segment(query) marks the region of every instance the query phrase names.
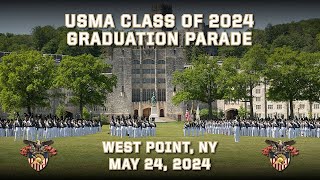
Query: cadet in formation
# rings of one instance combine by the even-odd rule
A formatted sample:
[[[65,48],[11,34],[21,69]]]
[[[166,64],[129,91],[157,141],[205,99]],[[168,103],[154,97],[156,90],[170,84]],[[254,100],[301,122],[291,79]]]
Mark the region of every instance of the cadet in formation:
[[[205,132],[205,122],[203,121],[199,121],[195,120],[197,121],[186,121],[184,124],[183,130],[184,136],[204,136]]]
[[[101,131],[101,122],[99,121],[78,119],[72,119],[68,118],[64,119],[60,119],[54,116],[44,116],[44,117],[40,115],[36,116],[30,115],[32,116],[24,115],[26,116],[22,119],[18,117],[14,120],[10,120],[0,119],[0,137],[7,137],[14,136],[15,141],[20,139],[25,140],[33,140],[31,141],[40,140],[46,140],[55,138],[59,137],[78,136],[83,136],[89,134],[93,134]]]
[[[123,115],[121,116],[117,116],[116,119],[113,115],[111,118],[110,125],[110,135],[113,136],[118,136],[122,138],[125,137],[130,137],[134,138],[150,136],[155,136],[156,134],[156,123],[154,122],[150,122],[145,118],[140,118],[136,117],[131,119],[131,115],[127,116],[127,117]]]
[[[240,119],[234,120],[219,119],[213,120],[209,120],[195,121],[191,122],[187,121],[184,124],[183,130],[184,136],[195,136],[199,135],[198,131],[202,131],[209,134],[213,134],[234,135],[235,142],[239,142],[240,136],[255,136],[275,138],[288,137],[286,138],[292,139],[298,137],[315,137],[320,138],[320,119],[309,119],[305,118],[303,119],[295,119],[291,120],[283,119],[258,119],[252,120],[246,119],[238,120]]]

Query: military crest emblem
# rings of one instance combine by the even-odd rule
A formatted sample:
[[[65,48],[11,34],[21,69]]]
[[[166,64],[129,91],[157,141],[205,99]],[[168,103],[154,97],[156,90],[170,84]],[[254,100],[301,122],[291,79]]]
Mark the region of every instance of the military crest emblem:
[[[285,170],[288,166],[291,160],[291,157],[299,154],[299,150],[292,146],[296,142],[293,140],[283,142],[280,140],[277,142],[270,140],[268,140],[264,141],[268,144],[270,145],[268,146],[262,150],[262,154],[269,157],[271,165],[276,169],[276,170],[281,171]]]
[[[27,140],[22,141],[27,145],[28,146],[26,146],[20,150],[20,154],[27,157],[28,159],[29,164],[34,170],[38,171],[38,172],[42,170],[47,166],[49,159],[49,157],[54,156],[57,154],[57,150],[49,145],[52,145],[54,142],[51,140],[43,142],[42,142],[38,140],[35,142]]]

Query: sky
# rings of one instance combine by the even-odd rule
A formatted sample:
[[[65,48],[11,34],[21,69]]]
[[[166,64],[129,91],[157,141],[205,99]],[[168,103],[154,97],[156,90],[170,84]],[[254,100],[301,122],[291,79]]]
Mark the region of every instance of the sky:
[[[257,0],[208,0],[204,1],[198,0],[170,1],[164,0],[155,0],[151,1],[143,0],[134,1],[126,0],[68,0],[43,1],[35,0],[12,0],[0,3],[0,33],[30,34],[33,27],[38,26],[52,25],[58,27],[64,25],[64,15],[67,13],[74,13],[113,14],[115,23],[119,24],[120,15],[124,13],[138,14],[151,13],[152,4],[157,3],[162,3],[171,4],[173,8],[173,12],[178,20],[184,12],[193,14],[198,13],[205,14],[205,16],[209,14],[218,14],[227,13],[232,14],[239,13],[243,14],[248,13],[254,13],[255,28],[261,29],[265,28],[267,24],[280,24],[314,18],[320,18],[320,2],[308,0],[301,0],[281,1],[271,0],[267,1]],[[180,24],[179,19],[176,24]]]

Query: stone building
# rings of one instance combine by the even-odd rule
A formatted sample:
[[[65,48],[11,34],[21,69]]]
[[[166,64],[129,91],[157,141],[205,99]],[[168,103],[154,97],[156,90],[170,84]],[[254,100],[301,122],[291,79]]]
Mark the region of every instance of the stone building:
[[[266,93],[269,87],[268,84],[266,87],[264,84],[260,84],[253,89],[253,106],[254,116],[258,118],[275,118],[273,117],[282,118],[287,118],[290,114],[289,102],[278,102],[270,101],[266,99]],[[294,116],[298,118],[310,117],[315,118],[320,118],[320,104],[315,102],[311,104],[307,101],[294,101],[293,106]],[[250,102],[233,101],[223,100],[217,100],[217,108],[225,113],[226,118],[230,118],[235,115],[241,106],[246,107],[249,112],[250,106]]]
[[[183,116],[183,105],[175,106],[172,104],[171,99],[175,92],[175,88],[172,84],[172,75],[177,70],[183,70],[184,66],[186,63],[183,48],[179,47],[172,48],[168,47],[166,48],[141,48],[137,49],[129,48],[115,48],[113,52],[113,57],[108,63],[112,65],[112,73],[117,76],[118,80],[117,85],[113,92],[109,94],[106,101],[107,113],[110,114],[129,114],[146,117],[150,115],[151,109],[151,104],[150,100],[154,92],[157,99],[157,109],[159,117],[169,117],[179,119]]]

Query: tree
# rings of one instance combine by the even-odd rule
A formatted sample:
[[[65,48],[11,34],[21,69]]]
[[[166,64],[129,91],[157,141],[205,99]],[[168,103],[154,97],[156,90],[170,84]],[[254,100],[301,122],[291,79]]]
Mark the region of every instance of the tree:
[[[56,29],[52,26],[48,26],[40,27],[42,26],[37,26],[32,29],[32,34],[33,40],[36,50],[41,51],[42,49],[48,42],[56,37],[57,37],[57,33]]]
[[[105,125],[109,123],[109,119],[108,115],[104,114],[100,114],[100,119],[102,124]]]
[[[176,95],[173,98],[173,103],[178,104],[184,101],[197,100],[208,104],[208,110],[209,108],[208,117],[209,119],[212,118],[212,102],[223,97],[218,91],[218,85],[215,81],[217,76],[219,72],[219,66],[216,59],[210,57],[206,55],[200,55],[197,59],[192,61],[192,67],[184,70],[175,72],[173,78],[173,84],[178,87]]]
[[[86,54],[84,55],[76,56],[74,57],[70,56],[66,56],[60,64],[58,68],[57,74],[58,74],[55,80],[55,86],[65,88],[73,91],[73,96],[70,100],[72,104],[80,106],[79,107],[80,116],[82,117],[83,109],[84,105],[102,105],[108,93],[113,91],[113,88],[116,84],[116,76],[112,75],[108,76],[103,74],[105,69],[106,69],[110,66],[106,64],[100,59]]]
[[[307,100],[309,101],[310,109],[310,114],[312,117],[312,106],[313,102],[320,102],[320,70],[319,72],[320,66],[320,52],[314,53],[301,52],[298,57],[298,59],[301,63],[301,67],[299,65],[300,73],[304,75],[302,77],[304,85],[302,88],[301,93],[301,99]]]
[[[250,117],[253,118],[253,97],[254,99],[253,93],[253,89],[256,85],[260,83],[262,78],[264,77],[264,72],[267,59],[267,50],[258,44],[251,47],[245,54],[242,59],[236,58],[226,58],[223,62],[222,68],[218,78],[217,79],[218,84],[220,84],[219,92],[224,92],[224,99],[237,100],[239,99],[246,102],[246,101],[250,102]]]
[[[46,106],[49,98],[48,91],[51,87],[54,76],[55,66],[54,61],[52,57],[46,56],[42,56],[42,54],[36,51],[24,51],[18,53],[14,52],[9,55],[2,57],[2,61],[0,63],[0,101],[2,108],[5,112],[15,111],[25,107],[30,115],[31,109],[40,106]]]
[[[89,120],[91,115],[91,114],[88,110],[88,109],[84,107],[83,110],[83,114],[82,115],[84,119]]]
[[[253,45],[248,51],[241,60],[240,65],[239,78],[239,82],[245,84],[247,92],[243,96],[242,98],[246,100],[248,97],[250,104],[250,118],[254,118],[253,105],[253,90],[257,85],[261,83],[261,79],[264,78],[265,68],[267,63],[267,59],[268,55],[267,50],[260,45]]]
[[[61,104],[59,104],[57,108],[55,114],[56,112],[56,116],[60,118],[61,117],[64,119],[66,112],[65,106]]]
[[[102,50],[101,46],[69,46],[67,43],[67,39],[66,37],[68,32],[71,31],[79,32],[79,30],[77,29],[69,29],[65,27],[59,27],[57,30],[59,34],[59,41],[57,45],[57,53],[60,54],[75,56],[77,56],[83,54],[90,54],[94,56],[94,57],[98,57],[102,54]],[[89,33],[92,33],[93,31],[97,31],[101,34],[101,30],[88,30]]]
[[[199,113],[201,119],[203,120],[204,119],[208,119],[209,110],[206,108],[202,109],[201,109]]]
[[[14,51],[29,50],[33,50],[33,44],[32,37],[29,35],[15,35],[10,33],[2,34],[0,32],[0,51],[10,52]]]
[[[239,58],[231,57],[226,57],[228,58],[223,58],[223,62],[221,67],[220,70],[219,77],[218,75],[216,81],[219,85],[219,87],[218,91],[223,94],[223,99],[235,100],[242,99],[246,94],[246,87],[242,82],[242,80],[240,80],[241,76],[239,76],[240,63],[240,59]]]
[[[248,112],[247,109],[242,106],[241,105],[238,111],[239,117],[243,119],[247,117]]]
[[[243,56],[248,49],[248,47],[246,46],[222,46],[218,48],[218,55],[224,57],[236,57],[240,58],[243,57]]]
[[[56,39],[52,39],[48,42],[42,47],[42,52],[46,54],[54,54],[56,53],[58,49],[59,39],[55,38]]]
[[[301,93],[302,95],[302,90],[305,84],[304,81],[304,75],[300,68],[303,67],[302,61],[300,61],[298,57],[299,53],[295,51],[288,47],[284,47],[282,48],[276,48],[273,52],[268,59],[268,64],[267,77],[269,81],[270,87],[268,91],[268,99],[276,101],[289,101],[290,111],[290,116],[292,119],[294,115],[293,108],[293,100],[302,100]]]
[[[190,63],[195,60],[202,55],[206,53],[204,47],[191,45],[192,46],[185,46],[184,50],[185,50],[187,62]]]

